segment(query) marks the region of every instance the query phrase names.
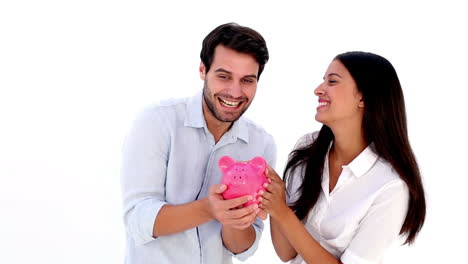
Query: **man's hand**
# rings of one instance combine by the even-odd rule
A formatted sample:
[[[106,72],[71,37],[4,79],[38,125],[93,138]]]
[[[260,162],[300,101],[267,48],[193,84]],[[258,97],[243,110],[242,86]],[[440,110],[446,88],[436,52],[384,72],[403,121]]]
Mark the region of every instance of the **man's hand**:
[[[260,210],[257,204],[252,204],[246,207],[242,207],[243,204],[253,199],[251,195],[244,196],[228,200],[224,200],[221,194],[226,190],[226,185],[222,184],[211,185],[208,197],[209,211],[212,217],[220,222],[224,226],[241,230],[251,226],[255,222],[257,214]]]

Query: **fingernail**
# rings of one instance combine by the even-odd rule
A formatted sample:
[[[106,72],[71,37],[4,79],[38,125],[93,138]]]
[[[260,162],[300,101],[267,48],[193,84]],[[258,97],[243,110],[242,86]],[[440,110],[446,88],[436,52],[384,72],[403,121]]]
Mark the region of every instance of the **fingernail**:
[[[258,204],[253,204],[253,207],[255,210],[258,209]]]
[[[268,185],[268,183],[264,183],[263,186],[266,188]]]
[[[265,192],[262,190],[260,190],[259,193],[261,195]]]
[[[249,195],[248,199],[250,202],[253,198],[251,195]]]

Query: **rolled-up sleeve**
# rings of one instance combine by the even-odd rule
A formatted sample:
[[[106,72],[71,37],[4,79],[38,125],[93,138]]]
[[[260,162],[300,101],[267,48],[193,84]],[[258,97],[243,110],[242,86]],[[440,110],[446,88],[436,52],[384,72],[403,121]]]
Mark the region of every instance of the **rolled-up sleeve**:
[[[347,264],[369,264],[380,263],[385,252],[398,237],[407,212],[408,206],[409,193],[406,185],[403,181],[399,180],[387,184],[376,198],[364,219],[363,219],[357,232],[353,238],[350,244],[341,257],[342,263]]]
[[[137,244],[143,244],[155,239],[153,236],[153,228],[156,217],[161,207],[165,205],[165,183],[167,162],[170,140],[169,128],[162,122],[164,118],[158,110],[154,108],[147,108],[135,120],[125,140],[122,152],[121,181],[124,212],[124,222],[127,232]]]
[[[257,218],[253,225],[256,235],[256,237],[254,242],[250,248],[245,251],[238,254],[234,254],[231,252],[232,255],[241,261],[245,261],[246,260],[254,254],[258,247],[262,232],[264,228],[264,226],[263,221],[258,218]]]

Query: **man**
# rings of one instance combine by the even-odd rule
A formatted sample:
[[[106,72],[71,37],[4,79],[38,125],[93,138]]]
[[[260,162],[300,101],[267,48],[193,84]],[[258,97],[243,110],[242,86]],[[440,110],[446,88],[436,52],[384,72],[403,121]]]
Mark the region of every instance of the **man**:
[[[200,263],[207,264],[232,263],[232,255],[243,261],[256,251],[264,223],[256,217],[266,218],[266,214],[255,204],[245,207],[240,206],[253,197],[246,196],[224,201],[221,195],[227,186],[220,184],[221,172],[218,167],[218,159],[227,154],[237,160],[249,160],[256,156],[263,156],[272,167],[276,158],[276,148],[273,138],[261,128],[242,116],[254,98],[259,78],[268,59],[268,51],[263,37],[252,29],[232,23],[219,26],[205,37],[201,53],[200,76],[204,83],[203,91],[190,98],[167,101],[148,108],[136,120],[126,139],[123,152],[122,179],[127,246],[126,264],[167,263]]]

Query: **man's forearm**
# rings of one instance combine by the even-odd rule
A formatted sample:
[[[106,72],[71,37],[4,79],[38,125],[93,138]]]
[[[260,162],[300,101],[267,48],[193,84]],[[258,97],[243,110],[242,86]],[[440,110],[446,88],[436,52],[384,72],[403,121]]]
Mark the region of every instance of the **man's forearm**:
[[[224,226],[223,225],[222,232],[222,237],[224,245],[227,249],[236,254],[240,253],[245,251],[251,247],[255,241],[256,237],[256,233],[254,228],[251,224],[250,226],[246,228],[241,230]]]
[[[168,235],[181,232],[196,227],[213,219],[208,210],[208,202],[207,198],[203,198],[203,199],[185,204],[177,205],[171,205],[167,204],[162,207],[157,215],[153,229],[153,236],[156,237]]]

